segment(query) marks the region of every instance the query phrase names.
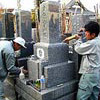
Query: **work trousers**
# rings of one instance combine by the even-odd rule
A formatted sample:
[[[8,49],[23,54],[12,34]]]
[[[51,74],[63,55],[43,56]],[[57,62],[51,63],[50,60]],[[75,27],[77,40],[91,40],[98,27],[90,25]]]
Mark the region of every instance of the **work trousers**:
[[[4,88],[3,83],[4,82],[0,81],[0,100],[5,100],[4,93]]]
[[[98,100],[98,96],[100,88],[100,71],[95,72],[97,71],[93,72],[95,73],[89,73],[91,74],[87,73],[83,74],[80,79],[78,91],[77,96],[77,100]]]

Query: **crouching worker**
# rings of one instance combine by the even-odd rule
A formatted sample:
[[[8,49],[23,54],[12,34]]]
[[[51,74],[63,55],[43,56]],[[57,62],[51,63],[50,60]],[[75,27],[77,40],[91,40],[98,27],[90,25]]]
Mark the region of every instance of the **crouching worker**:
[[[84,29],[85,33],[85,36],[87,40],[87,42],[82,43],[81,36],[77,35],[74,37],[78,40],[75,43],[75,48],[74,48],[77,53],[81,55],[82,55],[81,65],[80,68],[79,72],[81,75],[77,96],[77,100],[98,100],[98,98],[100,87],[100,38],[98,38],[99,30],[100,32],[100,27],[98,23],[93,21],[90,21],[89,23],[85,25]]]
[[[5,41],[7,40],[0,41],[0,100],[5,100],[4,93],[4,88],[3,84],[5,83],[3,83],[6,78],[8,74],[8,72],[12,73],[13,74],[19,75],[21,71],[20,68],[16,67],[15,64],[15,51],[20,50],[22,48],[26,48],[25,45],[25,40],[23,38],[19,37],[18,36],[15,40],[11,41]],[[27,71],[23,69],[23,72],[26,73],[27,73]]]

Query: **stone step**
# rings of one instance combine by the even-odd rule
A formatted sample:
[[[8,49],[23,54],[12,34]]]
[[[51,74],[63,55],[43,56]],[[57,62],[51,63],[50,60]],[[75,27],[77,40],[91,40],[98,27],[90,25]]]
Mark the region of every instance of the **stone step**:
[[[48,88],[39,92],[40,91],[38,91],[31,86],[25,84],[25,81],[27,80],[21,80],[17,79],[16,82],[17,82],[16,85],[16,90],[21,97],[22,95],[22,97],[26,99],[24,100],[58,100],[59,98],[63,98],[64,95],[64,99],[65,100],[65,98],[69,98],[72,93],[76,93],[77,89],[77,85],[78,81],[77,80],[73,80],[69,82],[65,83],[64,84],[60,86],[56,86],[51,88]],[[74,95],[71,96],[74,98],[73,96],[76,96]]]

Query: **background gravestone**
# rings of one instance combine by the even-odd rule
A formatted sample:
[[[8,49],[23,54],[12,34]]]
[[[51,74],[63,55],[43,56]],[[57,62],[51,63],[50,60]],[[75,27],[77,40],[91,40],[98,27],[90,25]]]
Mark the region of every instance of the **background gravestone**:
[[[95,16],[94,16],[87,14],[76,14],[78,15],[73,15],[71,16],[72,26],[72,35],[80,33],[79,32],[80,28],[84,27],[85,25],[86,24],[90,21],[96,21],[96,20]],[[69,56],[71,60],[75,62],[75,66],[77,69],[78,70],[80,66],[82,56],[77,54],[74,50],[74,47],[73,42],[76,42],[73,40],[69,42],[70,50],[71,48],[71,53],[69,53]],[[86,40],[85,35],[84,33],[82,37],[84,38],[82,39],[84,43]]]
[[[17,31],[17,35],[20,36],[26,40],[26,42],[31,42],[32,40],[32,27],[31,23],[32,25],[31,18],[31,13],[28,11],[23,11],[22,9],[20,16],[21,14],[21,35],[19,32],[19,15],[17,11],[15,15],[16,15],[16,22],[17,26],[16,27]]]
[[[31,16],[31,12],[22,10],[20,12],[21,25],[20,26],[19,24],[19,13],[17,12],[15,13],[16,25],[16,37],[20,37],[19,36],[25,39],[26,43],[25,46],[28,48],[24,49],[26,48],[23,48],[20,50],[21,54],[19,57],[18,59],[18,62],[22,63],[20,62],[22,61],[19,61],[23,59],[19,59],[20,58],[28,57],[29,56],[33,54],[34,53],[33,48],[34,42],[32,38],[32,25]],[[19,31],[19,25],[20,27],[21,29],[21,34]]]
[[[11,13],[3,13],[1,18],[0,19],[0,38],[13,39],[14,37],[14,21],[13,23],[14,15]]]

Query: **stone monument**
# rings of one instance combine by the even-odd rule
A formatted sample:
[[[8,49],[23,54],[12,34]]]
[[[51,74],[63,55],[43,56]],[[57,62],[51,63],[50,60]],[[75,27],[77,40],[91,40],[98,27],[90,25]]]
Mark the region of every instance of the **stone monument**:
[[[21,25],[20,26],[19,24],[19,13],[17,12],[15,13],[16,17],[16,24],[17,26],[16,25],[17,32],[17,36],[20,36],[26,40],[26,42],[31,42],[32,40],[32,27],[31,22],[32,24],[31,19],[31,13],[28,11],[21,10],[20,15],[21,23],[20,21]],[[19,31],[19,25],[20,27],[21,29],[21,34]]]
[[[34,47],[34,57],[29,59],[28,62],[29,79],[31,79],[35,81],[36,79],[40,79],[41,75],[44,75],[46,80],[46,89],[39,92],[32,87],[28,87],[19,81],[17,83],[16,88],[18,93],[22,95],[22,97],[26,100],[74,100],[76,99],[77,83],[78,83],[76,75],[76,69],[73,61],[69,61],[68,52],[68,46],[67,44],[62,42],[61,36],[60,17],[59,8],[60,10],[60,4],[57,2],[49,1],[45,1],[47,2],[43,2],[40,7],[40,42],[35,44]],[[21,89],[21,87],[22,88],[22,92]],[[20,92],[21,91],[21,94]],[[25,94],[26,93],[28,94]]]
[[[80,28],[84,27],[85,25],[86,24],[90,21],[96,21],[96,17],[92,15],[87,14],[89,13],[86,14],[82,13],[84,14],[79,14],[73,15],[71,16],[72,26],[72,35],[80,33],[79,32]],[[75,66],[78,70],[79,69],[81,61],[82,56],[78,54],[74,51],[74,47],[73,42],[74,40],[70,41],[69,43],[71,51],[69,54],[69,55],[71,59],[71,60],[75,62]],[[85,34],[83,34],[82,37],[83,42],[85,42],[86,41]]]
[[[1,18],[0,19],[0,38],[10,39],[14,39],[14,21],[13,23],[14,15],[11,13],[3,13]]]

